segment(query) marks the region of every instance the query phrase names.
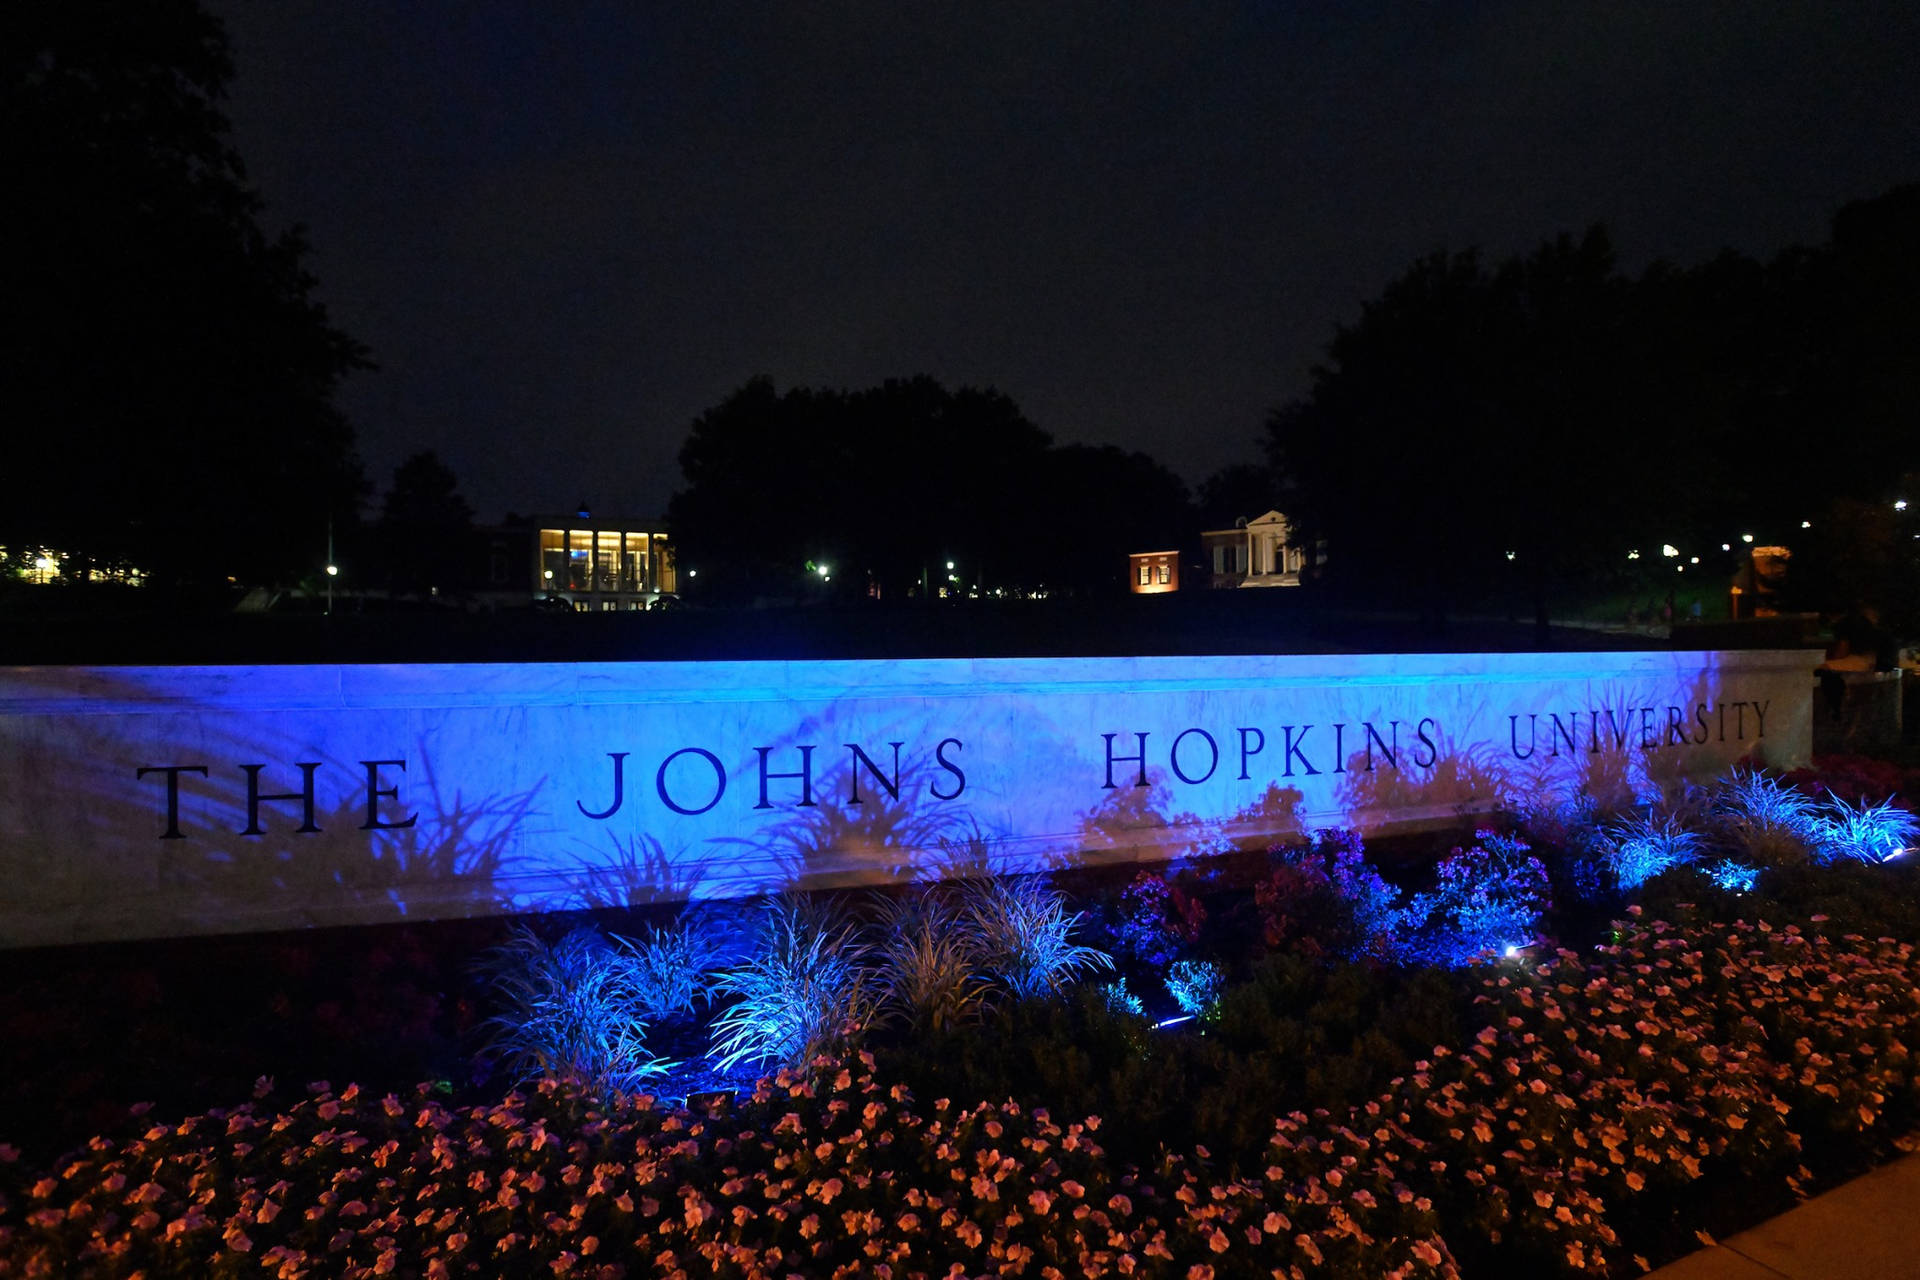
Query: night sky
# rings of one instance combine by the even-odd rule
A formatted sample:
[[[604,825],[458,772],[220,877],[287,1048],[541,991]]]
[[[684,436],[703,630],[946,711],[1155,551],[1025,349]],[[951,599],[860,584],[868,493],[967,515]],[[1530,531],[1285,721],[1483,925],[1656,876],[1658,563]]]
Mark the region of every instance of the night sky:
[[[591,503],[604,514],[657,514],[680,479],[675,456],[693,418],[755,373],[789,384],[859,387],[914,373],[1006,391],[1054,438],[1145,449],[1195,483],[1225,463],[1251,459],[1266,410],[1299,393],[1334,328],[1422,252],[1476,246],[1498,257],[1603,220],[1633,271],[1660,256],[1691,264],[1727,246],[1756,256],[1823,239],[1835,207],[1920,178],[1920,4],[1650,2],[1372,5],[870,4],[329,3],[216,0],[238,62],[229,113],[271,229],[306,224],[323,302],[380,364],[342,392],[377,487],[409,452],[438,450],[483,520]]]

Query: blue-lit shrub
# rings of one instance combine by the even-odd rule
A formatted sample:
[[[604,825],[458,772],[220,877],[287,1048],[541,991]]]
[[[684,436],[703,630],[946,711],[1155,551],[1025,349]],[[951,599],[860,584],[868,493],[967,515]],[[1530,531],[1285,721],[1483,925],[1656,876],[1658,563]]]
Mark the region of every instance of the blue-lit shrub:
[[[1207,961],[1181,960],[1171,966],[1165,979],[1168,990],[1183,1013],[1200,1018],[1211,1017],[1216,1010],[1223,982],[1223,975],[1217,967]]]
[[[1102,985],[1099,989],[1102,1000],[1106,1008],[1115,1014],[1137,1017],[1144,1016],[1144,1006],[1142,1000],[1128,989],[1124,975],[1111,982]]]
[[[857,940],[853,928],[832,913],[795,898],[781,898],[768,905],[754,953],[745,962],[723,971],[716,980],[717,993],[730,1001],[712,1026],[712,1057],[723,1072],[745,1063],[802,1065],[840,1046],[846,1037],[863,1029],[874,1014],[875,992],[867,949]]]
[[[1705,866],[1704,872],[1716,886],[1724,890],[1742,893],[1751,891],[1757,883],[1760,873],[1758,869],[1729,859],[1721,859]]]
[[[1762,867],[1789,866],[1821,861],[1827,834],[1815,803],[1803,793],[1757,771],[1736,770],[1714,788],[1708,817],[1718,841],[1732,854],[1746,863]]]
[[[1346,959],[1389,959],[1393,953],[1395,932],[1400,925],[1399,890],[1385,881],[1366,860],[1362,836],[1352,829],[1321,829],[1305,844],[1275,847],[1271,852],[1275,864],[1266,878],[1255,886],[1255,904],[1261,920],[1262,940],[1268,948],[1295,950],[1311,955],[1330,953]]]
[[[1522,839],[1481,829],[1472,847],[1454,850],[1436,869],[1436,885],[1432,891],[1415,895],[1404,914],[1410,930],[1404,949],[1408,958],[1425,963],[1455,967],[1485,956],[1498,957],[1533,943],[1541,917],[1551,904],[1548,872]]]
[[[1673,817],[1641,816],[1612,826],[1608,831],[1612,847],[1607,852],[1607,864],[1618,887],[1628,890],[1636,889],[1652,877],[1670,868],[1694,862],[1703,854],[1705,842],[1699,834],[1686,829]]]
[[[1085,970],[1111,967],[1110,957],[1095,948],[1076,943],[1073,938],[1082,916],[1067,910],[1065,897],[1036,878],[996,879],[965,882],[961,887],[960,915],[979,938],[983,968],[1018,999],[1057,993]]]
[[[1163,968],[1184,953],[1199,937],[1206,921],[1206,908],[1177,875],[1162,875],[1144,871],[1138,874],[1122,895],[1118,919],[1112,931],[1115,950],[1152,968]]]
[[[572,1078],[597,1088],[632,1091],[667,1073],[675,1064],[649,1054],[644,1043],[650,991],[648,971],[631,944],[588,927],[576,928],[551,945],[529,928],[515,927],[507,941],[487,955],[481,968],[502,1011],[483,1024],[487,1040],[482,1055],[522,1082],[544,1076]]]
[[[938,1031],[955,1024],[978,1019],[993,988],[982,972],[986,960],[984,943],[974,923],[958,909],[949,890],[937,888],[880,900],[877,924],[882,937],[875,950],[875,968],[885,1015],[902,1020],[916,1029]]]
[[[1920,844],[1920,818],[1889,800],[1878,804],[1861,803],[1855,806],[1834,795],[1823,804],[1820,816],[1824,829],[1821,851],[1824,860],[1849,860],[1873,863],[1883,862]]]

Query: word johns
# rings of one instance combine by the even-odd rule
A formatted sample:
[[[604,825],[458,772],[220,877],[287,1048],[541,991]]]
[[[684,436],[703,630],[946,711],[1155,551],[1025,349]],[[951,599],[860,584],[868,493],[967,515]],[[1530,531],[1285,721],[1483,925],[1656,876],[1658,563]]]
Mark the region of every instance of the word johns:
[[[718,806],[728,790],[728,769],[715,753],[700,747],[683,747],[665,756],[654,771],[653,790],[660,802],[675,814],[695,817]],[[776,781],[797,783],[797,807],[815,807],[814,744],[797,745],[798,769],[774,769],[772,759],[775,748],[755,746],[758,795],[754,810],[775,808],[769,788]],[[858,806],[864,803],[860,787],[863,768],[871,784],[898,802],[904,778],[900,754],[904,741],[888,742],[891,753],[891,774],[858,744],[844,744],[848,753],[846,806]],[[966,789],[966,776],[948,752],[958,753],[965,745],[958,738],[943,738],[934,749],[934,762],[945,776],[937,776],[928,782],[927,792],[938,801],[957,799]],[[612,764],[612,794],[609,806],[597,811],[576,800],[576,807],[588,819],[604,822],[620,811],[626,800],[626,762],[631,752],[607,752]]]
[[[1558,758],[1563,747],[1567,753],[1599,754],[1605,750],[1626,751],[1631,745],[1646,750],[1728,741],[1731,727],[1734,741],[1746,741],[1750,724],[1756,741],[1765,737],[1765,718],[1771,700],[1695,703],[1691,709],[1676,705],[1575,710],[1565,713],[1545,713],[1528,713],[1528,743],[1524,752],[1519,741],[1518,715],[1510,715],[1510,750],[1515,759],[1528,759],[1544,746],[1549,758]]]

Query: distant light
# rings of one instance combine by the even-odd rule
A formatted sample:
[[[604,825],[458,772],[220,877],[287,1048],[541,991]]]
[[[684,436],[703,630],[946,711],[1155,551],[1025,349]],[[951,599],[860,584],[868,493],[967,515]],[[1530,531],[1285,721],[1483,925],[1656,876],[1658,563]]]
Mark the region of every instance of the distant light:
[[[1684,572],[1686,565],[1676,565],[1676,572]]]
[[[945,562],[945,568],[949,571],[955,570],[955,562],[949,560]]]
[[[1752,543],[1754,540],[1754,536],[1749,533],[1741,535],[1743,543]]]
[[[829,575],[830,567],[824,563],[817,566],[817,571],[824,579]]]
[[[1731,551],[1731,546],[1727,543],[1720,544],[1723,551]]]
[[[1194,1014],[1182,1014],[1153,1023],[1151,1029],[1158,1030],[1175,1026],[1193,1020]]]
[[[690,578],[697,577],[697,569],[688,569],[688,575]]]
[[[552,570],[549,569],[544,571],[543,575],[545,579],[551,580],[554,575]]]
[[[1803,529],[1809,529],[1812,527],[1810,521],[1802,520],[1800,527]]]
[[[1663,544],[1661,548],[1661,553],[1663,557],[1671,558],[1676,557],[1680,554],[1677,548],[1670,544]]]
[[[37,569],[46,570],[53,570],[56,566],[56,562],[49,557],[42,556],[36,559],[35,564]]]
[[[1905,499],[1895,501],[1893,505],[1896,511],[1903,511],[1907,508],[1908,504]]]
[[[332,564],[328,564],[325,571],[329,577],[337,576],[339,571],[337,565]]]
[[[1505,554],[1505,558],[1509,561],[1513,561],[1516,557],[1516,553],[1509,549]]]
[[[1504,957],[1510,959],[1516,958],[1520,955],[1521,949],[1520,945],[1510,943],[1505,946],[1503,952]]]
[[[1700,558],[1696,556],[1690,558],[1689,563],[1696,565],[1700,563]]]
[[[1641,558],[1641,554],[1637,549],[1628,551],[1627,558],[1630,560],[1636,560]]]

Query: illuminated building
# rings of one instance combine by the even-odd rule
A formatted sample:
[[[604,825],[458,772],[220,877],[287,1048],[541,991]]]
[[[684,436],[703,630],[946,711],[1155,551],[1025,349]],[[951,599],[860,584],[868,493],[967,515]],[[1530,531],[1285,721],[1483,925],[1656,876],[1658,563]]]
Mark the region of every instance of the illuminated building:
[[[1180,585],[1179,552],[1175,551],[1133,552],[1129,555],[1130,566],[1129,581],[1131,591],[1136,594],[1153,594],[1177,591]]]
[[[1201,538],[1210,571],[1207,584],[1214,588],[1298,586],[1309,557],[1306,548],[1292,544],[1290,523],[1280,511],[1270,510],[1255,518],[1237,520],[1234,528],[1202,532]]]
[[[678,581],[671,542],[656,522],[596,518],[584,509],[570,516],[540,519],[533,547],[532,584],[536,599],[563,601],[579,611],[619,611],[645,609],[678,594]]]

